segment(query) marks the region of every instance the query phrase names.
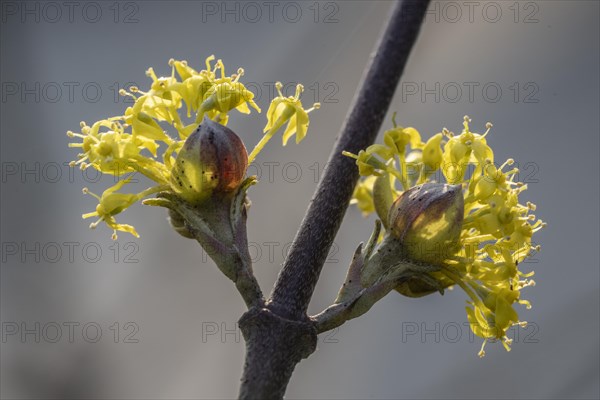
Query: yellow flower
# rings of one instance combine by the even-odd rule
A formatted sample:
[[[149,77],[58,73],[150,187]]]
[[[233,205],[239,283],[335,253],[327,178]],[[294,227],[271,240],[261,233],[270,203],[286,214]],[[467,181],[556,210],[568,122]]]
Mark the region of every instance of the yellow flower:
[[[205,92],[203,101],[198,111],[196,119],[196,123],[200,123],[206,113],[212,119],[219,117],[220,122],[226,123],[228,118],[227,113],[235,108],[240,112],[246,114],[250,113],[249,105],[259,113],[262,111],[253,100],[254,94],[246,88],[243,84],[239,82],[239,78],[243,76],[244,72],[243,68],[238,69],[237,73],[229,77],[225,76],[225,70],[222,62],[218,59],[216,67],[220,69],[221,74],[221,78],[215,80],[213,85]]]
[[[405,128],[399,126],[385,132],[384,135],[384,143],[396,154],[400,154],[404,155],[406,152],[406,146],[410,144],[413,149],[417,149],[422,148],[421,136],[417,130],[411,127]]]
[[[508,159],[503,165],[498,168],[497,169],[490,160],[486,160],[482,169],[482,173],[475,181],[475,185],[470,187],[472,193],[478,201],[483,201],[492,195],[497,191],[508,193],[512,187],[518,186],[518,183],[513,181],[514,177],[518,173],[518,169],[515,168],[507,172],[502,171],[504,167],[512,165],[515,161],[512,159]]]
[[[171,77],[157,77],[152,67],[145,72],[153,81],[151,88],[148,92],[144,92],[135,87],[130,88],[132,94],[122,90],[123,95],[128,95],[134,98],[133,113],[143,112],[160,121],[166,121],[171,124],[181,124],[180,118],[178,114],[178,110],[182,105],[182,97],[173,88],[177,83],[173,70]],[[141,94],[141,96],[136,98],[134,94]]]
[[[77,137],[83,139],[81,143],[70,143],[69,147],[80,147],[84,152],[79,154],[79,159],[70,165],[79,165],[84,169],[91,166],[101,172],[117,176],[133,172],[139,172],[158,183],[163,184],[167,183],[168,170],[154,159],[143,154],[143,150],[148,150],[151,154],[156,154],[157,145],[154,141],[143,136],[138,136],[125,132],[125,126],[120,122],[122,116],[96,122],[91,128],[82,121],[81,125],[82,133],[67,132],[68,136],[73,138]],[[100,128],[108,128],[108,131],[100,132]]]
[[[113,240],[117,239],[116,230],[130,233],[136,237],[140,237],[133,226],[125,224],[118,224],[115,219],[114,216],[120,213],[145,197],[151,194],[167,189],[167,186],[161,185],[149,188],[137,194],[125,193],[117,193],[124,185],[130,182],[131,178],[127,178],[120,181],[111,187],[105,190],[101,196],[99,196],[91,192],[86,188],[82,189],[84,194],[90,194],[99,201],[94,212],[83,214],[81,218],[86,219],[92,217],[99,217],[98,220],[90,224],[90,229],[95,229],[100,222],[104,222],[108,226],[113,229]]]
[[[82,189],[84,194],[89,194],[96,198],[99,202],[94,212],[83,214],[82,218],[86,219],[92,217],[100,217],[96,222],[90,224],[90,228],[95,229],[100,222],[104,222],[113,229],[113,239],[117,239],[116,230],[128,232],[136,237],[140,237],[132,226],[123,224],[117,224],[114,215],[118,214],[140,199],[137,194],[129,194],[117,193],[115,192],[131,180],[129,178],[120,181],[116,184],[103,192],[102,197],[91,192],[86,188]]]
[[[357,155],[347,152],[343,152],[344,155],[356,159],[356,164],[359,169],[359,174],[362,176],[380,176],[382,172],[389,172],[393,173],[397,172],[388,167],[387,163],[393,156],[392,150],[386,146],[378,144],[373,144],[365,150],[360,150]]]
[[[421,157],[410,157],[422,173],[417,183],[425,185],[416,186],[414,180],[406,178],[402,149],[409,143],[414,148],[420,140],[415,133],[405,132],[403,128],[388,131],[384,145],[373,145],[356,155],[344,153],[356,159],[360,174],[366,177],[355,191],[353,203],[360,205],[363,212],[373,212],[378,199],[366,182],[386,171],[405,188],[390,209],[387,237],[395,237],[404,242],[411,232],[414,249],[405,250],[403,254],[417,261],[424,260],[437,266],[439,271],[428,273],[438,283],[435,286],[422,280],[417,295],[422,295],[453,284],[461,287],[468,296],[467,315],[472,331],[484,340],[480,356],[484,355],[484,347],[488,340],[501,340],[506,350],[510,349],[511,341],[507,336],[507,330],[514,325],[522,325],[515,306],[520,304],[530,308],[530,302],[521,298],[521,290],[536,283],[530,279],[534,272],[525,273],[519,270],[519,265],[530,255],[532,250],[539,251],[541,247],[533,244],[532,236],[546,225],[530,213],[536,209],[533,203],[519,204],[519,196],[528,186],[516,181],[518,169],[504,170],[515,162],[511,158],[498,168],[493,163],[494,153],[485,140],[492,125],[488,122],[486,132],[482,135],[469,131],[470,118],[465,117],[461,134],[455,136],[446,129],[430,138],[422,148]],[[458,204],[465,219],[440,218],[439,207],[428,208],[418,202],[427,198],[426,194],[417,196],[422,187],[428,188],[443,187],[441,178],[461,192],[460,202],[452,203],[454,208]],[[443,253],[420,253],[437,234],[449,239]],[[399,156],[400,162],[381,149],[386,148]],[[449,139],[441,150],[441,144],[445,135]],[[444,223],[435,229],[429,229],[439,221]],[[430,184],[435,177],[439,179],[436,187]],[[402,294],[411,295],[410,291],[399,290]],[[467,175],[469,165],[474,167]]]
[[[149,68],[146,73],[153,81],[150,90],[145,93],[136,87],[130,88],[130,93],[122,89],[121,94],[134,98],[135,103],[126,113],[128,123],[137,124],[133,129],[151,134],[154,139],[163,141],[169,145],[172,144],[168,135],[163,136],[159,126],[155,125],[155,121],[170,123],[177,131],[181,139],[185,139],[197,126],[206,114],[212,119],[218,119],[222,123],[226,125],[229,111],[236,108],[243,113],[249,113],[248,103],[260,113],[260,109],[253,101],[254,96],[239,80],[243,73],[243,69],[239,69],[237,74],[227,77],[221,59],[211,66],[214,56],[206,58],[206,70],[197,71],[189,66],[186,61],[169,60],[169,64],[172,68],[171,77],[158,77],[153,68]],[[196,120],[189,124],[183,121],[179,111],[185,103],[187,112],[185,117],[190,118],[192,111],[196,113]],[[138,129],[142,122],[145,129]],[[220,70],[220,79],[216,76]],[[176,79],[176,72],[181,80]],[[149,118],[156,120],[152,122]]]
[[[464,128],[461,134],[457,136],[446,130],[443,131],[449,138],[448,142],[444,146],[442,170],[446,179],[450,183],[457,183],[462,181],[467,169],[468,163],[475,163],[477,168],[475,174],[480,174],[483,167],[488,161],[493,162],[494,156],[490,147],[488,146],[485,138],[492,127],[491,122],[486,125],[487,131],[482,135],[470,132],[469,126],[470,118],[465,115],[463,124]]]
[[[505,288],[501,288],[496,291],[488,291],[482,290],[483,305],[471,304],[466,307],[468,321],[473,331],[476,335],[484,338],[484,342],[478,355],[481,357],[485,356],[484,346],[487,341],[496,339],[500,340],[507,351],[510,351],[510,347],[512,340],[507,337],[507,330],[516,325],[524,325],[524,322],[519,322],[518,315],[512,305],[519,300],[519,291]]]
[[[279,96],[274,99],[271,103],[267,115],[268,121],[263,131],[267,132],[273,129],[277,130],[286,123],[288,124],[286,129],[283,134],[282,139],[283,145],[286,145],[290,137],[296,134],[296,144],[304,139],[309,123],[308,113],[314,109],[318,109],[321,103],[315,103],[312,108],[305,110],[299,97],[303,91],[303,85],[298,84],[296,88],[296,92],[294,96],[284,97],[281,91],[282,87],[281,82],[277,82],[276,86]]]
[[[373,188],[376,178],[375,176],[370,176],[365,179],[360,181],[355,188],[351,204],[356,204],[365,216],[375,211],[375,206],[373,200]]]
[[[422,159],[424,166],[428,168],[429,171],[434,171],[439,168],[440,164],[442,161],[442,151],[440,145],[443,137],[442,133],[438,133],[430,138],[426,143],[423,148],[422,155]]]
[[[195,70],[184,60],[169,60],[170,76],[158,76],[153,68],[147,68],[146,75],[152,80],[149,89],[144,91],[135,86],[120,90],[119,94],[132,98],[133,104],[125,109],[123,114],[99,120],[90,126],[82,122],[80,132],[66,132],[69,137],[76,140],[68,146],[81,149],[76,159],[69,165],[84,168],[91,167],[103,173],[121,177],[126,174],[139,173],[158,184],[138,194],[121,194],[116,191],[129,180],[123,180],[99,196],[94,195],[100,202],[95,212],[86,214],[86,218],[96,216],[100,218],[92,227],[103,221],[115,230],[127,231],[137,236],[134,229],[128,225],[117,224],[114,217],[132,204],[159,190],[171,191],[178,196],[197,205],[215,192],[233,193],[244,181],[247,167],[246,150],[243,141],[232,133],[216,139],[205,137],[203,149],[186,141],[199,127],[200,122],[204,117],[208,118],[204,126],[219,123],[223,131],[228,121],[228,114],[233,108],[247,115],[251,107],[260,113],[260,109],[253,99],[255,95],[239,81],[245,72],[240,68],[234,75],[226,76],[223,62],[212,55],[205,59],[205,69]],[[302,109],[298,92],[295,97],[283,99],[281,95],[274,100],[274,104],[283,104],[283,109],[272,105],[270,115],[282,125],[289,122],[284,138],[284,145],[290,135],[296,133],[298,141],[305,135],[308,124],[307,110]],[[260,150],[277,129],[273,127],[254,150]]]
[[[258,154],[277,131],[287,123],[287,126],[282,137],[284,147],[292,136],[296,134],[296,143],[299,143],[306,135],[309,123],[308,113],[316,109],[320,108],[320,103],[314,103],[310,109],[305,110],[300,100],[300,96],[303,91],[303,85],[298,84],[296,88],[296,92],[294,96],[284,97],[281,91],[282,87],[281,82],[276,82],[276,88],[279,95],[271,101],[267,114],[267,123],[263,130],[265,134],[253,150],[249,156],[249,162],[252,162]]]
[[[216,69],[223,63],[217,63],[216,67],[211,67],[211,62],[216,58],[213,54],[206,59],[206,70],[198,72],[187,64],[187,60],[179,61],[171,59],[169,64],[173,66],[182,80],[172,85],[171,89],[179,94],[187,105],[187,118],[191,117],[191,111],[196,112],[199,108],[207,92],[215,83]]]
[[[125,121],[132,126],[132,136],[138,136],[155,141],[159,140],[169,144],[170,139],[154,118],[142,111],[134,114],[133,108],[129,107],[125,113]],[[156,146],[151,149],[153,155],[156,155]]]

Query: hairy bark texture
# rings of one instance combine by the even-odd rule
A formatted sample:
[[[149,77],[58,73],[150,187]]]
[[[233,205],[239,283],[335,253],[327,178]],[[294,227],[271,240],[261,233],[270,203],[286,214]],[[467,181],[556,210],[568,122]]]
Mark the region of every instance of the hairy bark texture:
[[[316,350],[317,334],[315,326],[307,321],[297,321],[287,320],[274,314],[267,309],[251,309],[238,321],[246,343],[246,360],[239,399],[282,399],[296,364],[311,354]]]
[[[391,16],[363,77],[361,86],[354,99],[353,105],[329,158],[329,162],[294,241],[269,301],[264,308],[254,307],[241,317],[239,323],[245,339],[247,352],[240,392],[240,399],[277,399],[282,398],[294,368],[300,360],[309,356],[316,348],[317,330],[314,322],[305,314],[323,265],[343,218],[358,178],[358,172],[353,160],[342,155],[343,150],[356,153],[373,143],[379,131],[412,48],[416,40],[429,0],[418,1],[405,1],[394,5]]]

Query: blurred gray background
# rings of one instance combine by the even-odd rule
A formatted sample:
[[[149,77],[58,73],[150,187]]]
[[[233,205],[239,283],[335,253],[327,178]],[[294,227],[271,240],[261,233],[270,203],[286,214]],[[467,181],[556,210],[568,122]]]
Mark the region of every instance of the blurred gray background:
[[[276,137],[249,172],[259,174],[262,182],[250,190],[252,205],[248,229],[258,279],[268,294],[311,196],[392,3],[385,1],[292,2],[267,3],[178,1],[2,2],[0,45],[2,94],[0,131],[2,172],[1,211],[1,394],[3,398],[121,398],[184,399],[236,397],[245,348],[235,322],[245,309],[240,296],[195,243],[177,236],[166,223],[165,211],[137,205],[119,217],[119,222],[134,224],[142,236],[139,240],[122,232],[114,243],[106,226],[91,232],[80,214],[94,210],[95,201],[81,194],[82,186],[100,194],[112,181],[65,167],[76,156],[64,132],[120,112],[127,106],[115,92],[134,83],[147,88],[146,67],[153,66],[159,75],[169,75],[168,58],[186,59],[199,68],[210,53],[223,59],[230,72],[242,65],[264,111],[269,104],[275,80],[305,83],[304,104],[321,101],[322,109],[313,113],[308,137],[301,144],[282,147]],[[489,139],[498,161],[514,157],[530,187],[522,201],[533,201],[549,227],[534,237],[543,249],[523,269],[535,269],[537,286],[523,291],[534,307],[520,312],[530,327],[512,331],[514,347],[509,354],[498,344],[488,344],[485,359],[476,357],[481,341],[469,335],[464,308],[466,295],[460,290],[413,300],[391,293],[364,316],[320,337],[317,353],[299,364],[289,386],[287,398],[599,398],[599,115],[599,3],[595,1],[473,2],[433,2],[389,113],[397,111],[399,124],[417,127],[426,139],[445,127],[459,132],[463,114],[472,116],[474,131],[482,131],[487,120],[495,124]],[[373,221],[350,208],[310,305],[313,315],[329,305],[335,296],[357,243],[368,239]],[[265,114],[245,116],[233,112],[230,124],[250,148],[260,139]]]

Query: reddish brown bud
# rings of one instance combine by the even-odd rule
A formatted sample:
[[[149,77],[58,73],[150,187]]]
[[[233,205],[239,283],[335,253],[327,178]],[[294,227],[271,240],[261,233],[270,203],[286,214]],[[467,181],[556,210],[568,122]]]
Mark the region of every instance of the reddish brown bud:
[[[186,140],[176,159],[171,176],[171,185],[177,193],[191,203],[198,203],[208,198],[214,193],[226,193],[231,192],[238,188],[244,179],[248,164],[248,157],[246,149],[241,139],[230,129],[205,117],[200,126]]]

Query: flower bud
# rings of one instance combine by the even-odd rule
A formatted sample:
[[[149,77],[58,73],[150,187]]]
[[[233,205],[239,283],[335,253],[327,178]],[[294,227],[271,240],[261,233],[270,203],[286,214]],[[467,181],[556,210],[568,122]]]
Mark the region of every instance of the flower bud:
[[[248,164],[248,157],[246,149],[241,139],[230,129],[205,117],[200,126],[186,140],[176,159],[171,175],[171,185],[174,191],[190,203],[197,204],[214,194],[222,194],[232,192],[239,187],[245,176]]]
[[[414,260],[434,263],[439,262],[451,255],[457,250],[461,231],[464,212],[463,194],[460,185],[452,185],[436,183],[428,183],[413,187],[406,191],[393,203],[388,216],[391,235],[399,240],[408,257]]]

